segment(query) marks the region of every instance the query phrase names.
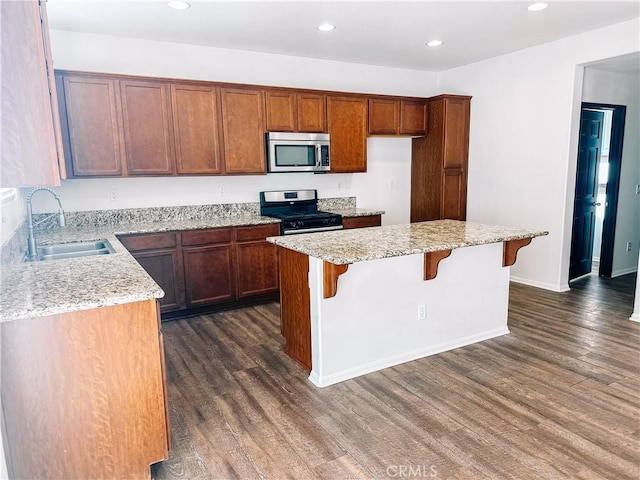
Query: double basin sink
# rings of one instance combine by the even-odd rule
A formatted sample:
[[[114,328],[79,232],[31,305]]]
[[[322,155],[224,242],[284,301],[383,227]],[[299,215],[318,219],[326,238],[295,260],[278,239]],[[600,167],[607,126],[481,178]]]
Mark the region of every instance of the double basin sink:
[[[115,251],[107,239],[88,242],[79,242],[45,245],[38,247],[38,256],[34,259],[27,259],[27,261],[48,261],[52,260],[73,258],[89,256],[103,255],[115,253]]]

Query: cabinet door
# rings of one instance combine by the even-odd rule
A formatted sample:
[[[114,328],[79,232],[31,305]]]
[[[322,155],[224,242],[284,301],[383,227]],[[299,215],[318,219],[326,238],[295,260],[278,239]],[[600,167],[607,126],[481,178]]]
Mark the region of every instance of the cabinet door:
[[[120,85],[123,119],[124,141],[128,175],[171,175],[175,169],[174,149],[172,136],[170,107],[169,88],[168,84],[158,82],[136,81],[127,80],[120,81]]]
[[[173,121],[173,127],[175,139],[176,167],[177,173],[185,175],[204,174],[218,174],[222,172],[219,136],[218,108],[219,102],[219,89],[214,87],[172,84],[171,89]]]
[[[369,99],[368,106],[368,134],[381,134],[394,135],[398,133],[400,120],[400,104],[398,100]]]
[[[327,102],[328,127],[331,139],[330,153],[331,157],[331,173],[366,172],[367,117],[367,102],[366,98],[329,96]]]
[[[459,168],[444,169],[442,176],[442,189],[441,212],[441,219],[466,220],[466,181],[464,171]]]
[[[319,133],[326,132],[326,96],[308,93],[299,93],[297,96],[297,127],[298,131],[302,132]]]
[[[372,216],[352,217],[343,217],[343,229],[361,228],[379,226],[381,225],[381,215],[370,215]]]
[[[159,299],[162,312],[174,311],[185,308],[184,279],[183,275],[182,256],[181,251],[174,249],[168,249],[164,250],[154,250],[135,253],[134,257],[142,267],[154,280],[162,289],[165,293],[164,297]]]
[[[223,120],[223,133],[225,168],[226,173],[235,174],[265,173],[266,171],[263,105],[263,95],[261,91],[246,89],[221,89]]]
[[[295,117],[295,93],[291,92],[269,91],[265,91],[266,117],[267,131],[283,131],[292,132],[296,130]]]
[[[236,299],[233,251],[231,243],[198,247],[183,248],[183,255],[185,271],[186,301],[188,307],[196,307],[223,301]]]
[[[265,242],[266,237],[279,235],[279,228],[277,224],[247,227],[240,227],[236,229],[237,244],[237,261],[238,294],[239,298],[250,296],[277,292],[279,287],[277,251],[275,245]]]
[[[443,117],[445,135],[444,138],[444,147],[443,168],[450,168],[454,167],[459,168],[466,169],[468,158],[469,126],[470,108],[470,101],[466,98],[460,98],[454,97],[444,99],[444,119]]]
[[[426,102],[422,101],[416,101],[404,100],[400,102],[400,126],[399,133],[407,135],[426,135]]]
[[[41,10],[45,13],[45,5],[36,1],[6,2],[0,2],[0,29],[2,33],[1,52],[2,76],[1,113],[1,167],[0,187],[15,187],[49,185],[60,185],[58,153],[62,156],[57,147],[53,116],[59,113],[52,108],[52,99],[56,94],[55,84],[50,81],[54,71],[48,71],[46,50],[48,34],[45,14],[41,20]]]
[[[118,85],[116,81],[107,78],[64,75],[61,79],[62,90],[63,120],[69,167],[70,172],[74,177],[91,176],[121,176],[123,173],[121,135],[118,107]]]

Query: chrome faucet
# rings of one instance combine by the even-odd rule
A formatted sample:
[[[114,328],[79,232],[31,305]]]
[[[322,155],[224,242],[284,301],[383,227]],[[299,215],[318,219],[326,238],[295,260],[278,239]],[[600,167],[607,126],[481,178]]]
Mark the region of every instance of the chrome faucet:
[[[26,197],[28,228],[28,246],[27,255],[29,260],[35,260],[37,256],[37,246],[33,228],[50,218],[54,215],[58,215],[58,222],[61,227],[66,227],[66,222],[60,198],[51,188],[45,187],[36,187],[29,191]],[[33,221],[32,203],[31,200],[33,195],[40,190],[47,191],[53,195],[59,205],[59,209],[57,213],[53,213],[35,223]]]

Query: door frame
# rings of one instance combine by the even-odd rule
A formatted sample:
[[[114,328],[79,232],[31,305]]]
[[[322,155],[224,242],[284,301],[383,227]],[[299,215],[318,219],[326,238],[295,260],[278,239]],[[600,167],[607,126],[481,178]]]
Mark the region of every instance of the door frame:
[[[604,222],[603,227],[599,269],[599,276],[611,277],[613,264],[614,245],[618,203],[624,132],[626,112],[626,106],[620,105],[586,102],[582,102],[580,113],[586,109],[610,110],[613,112],[609,153],[609,170],[608,174]]]

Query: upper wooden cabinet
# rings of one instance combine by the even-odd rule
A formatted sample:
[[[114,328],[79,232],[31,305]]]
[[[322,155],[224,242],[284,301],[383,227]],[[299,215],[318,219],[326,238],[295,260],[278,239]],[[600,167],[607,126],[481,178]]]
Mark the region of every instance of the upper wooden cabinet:
[[[119,116],[118,96],[118,82],[111,79],[69,75],[63,77],[57,76],[61,99],[60,106],[65,143],[65,156],[67,160],[69,173],[73,176],[121,176],[123,172],[123,156]]]
[[[175,172],[174,149],[169,88],[169,84],[162,82],[157,82],[124,80],[120,82],[125,153],[128,175],[167,175]]]
[[[471,96],[442,95],[428,99],[428,128],[429,134],[425,137],[412,139],[411,206],[411,222],[441,219],[466,220],[466,204],[470,103]]]
[[[309,132],[326,132],[326,99],[325,95],[309,93],[301,93],[280,90],[266,91],[265,92],[266,118],[266,126],[268,131]]]
[[[265,130],[263,106],[263,94],[262,90],[221,88],[222,108],[222,117],[225,169],[226,173],[237,174],[247,174],[266,173],[265,146]]]
[[[219,88],[214,87],[178,84],[171,84],[171,91],[173,118],[173,126],[175,138],[176,168],[178,174],[220,174],[222,170],[222,162],[219,137]]]
[[[404,100],[377,98],[369,99],[368,126],[368,133],[372,135],[413,135],[418,136],[425,135],[426,131],[426,104],[424,100]]]
[[[400,128],[399,133],[403,135],[415,135],[419,136],[427,134],[427,124],[426,120],[427,116],[427,103],[423,100],[400,100]]]
[[[49,38],[46,15],[45,4],[30,0],[17,2],[0,2],[0,29],[2,33],[1,52],[1,82],[2,86],[1,105],[1,164],[0,187],[56,186],[60,184],[60,172],[58,161],[63,164],[63,151],[57,118],[56,91],[48,42]]]
[[[367,99],[363,97],[356,97],[328,96],[327,105],[328,128],[331,140],[331,173],[366,172],[367,118]]]

